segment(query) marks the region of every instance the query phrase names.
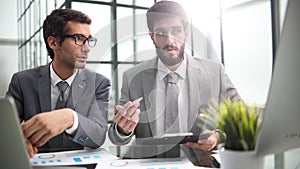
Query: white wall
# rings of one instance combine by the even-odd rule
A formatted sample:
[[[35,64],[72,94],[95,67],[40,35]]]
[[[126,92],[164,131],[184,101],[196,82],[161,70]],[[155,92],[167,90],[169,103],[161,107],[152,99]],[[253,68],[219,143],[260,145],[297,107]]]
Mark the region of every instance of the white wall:
[[[0,83],[0,97],[5,96],[6,90],[7,92],[9,82],[13,73],[17,71],[18,71],[18,59],[17,36],[17,1],[15,0],[5,0],[7,1],[1,0],[0,3],[0,16],[1,14],[0,21],[1,25],[0,32]]]

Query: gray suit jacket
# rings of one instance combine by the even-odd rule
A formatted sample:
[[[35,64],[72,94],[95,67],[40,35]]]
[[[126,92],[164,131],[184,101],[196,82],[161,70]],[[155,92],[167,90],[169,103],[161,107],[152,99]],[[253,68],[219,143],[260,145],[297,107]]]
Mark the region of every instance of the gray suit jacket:
[[[110,85],[111,86],[109,79],[101,75],[86,69],[79,69],[78,73],[73,81],[69,98],[67,102],[67,107],[76,111],[78,115],[79,125],[77,130],[74,136],[71,136],[65,133],[62,133],[63,137],[63,146],[65,150],[76,149],[80,149],[84,147],[96,148],[102,145],[105,140],[107,129],[107,116]],[[12,96],[15,101],[19,115],[20,121],[27,120],[36,115],[42,112],[51,111],[51,90],[50,86],[51,84],[49,64],[47,65],[19,72],[14,74],[11,80],[7,94]],[[45,152],[53,150],[55,151],[55,147],[52,147],[53,139],[50,139],[45,145],[39,148],[40,152]]]
[[[156,86],[157,62],[157,58],[144,62],[130,69],[123,73],[123,80],[119,104],[125,104],[128,100],[132,101],[140,97],[144,97],[140,104],[140,110],[141,110],[139,122],[133,134],[129,137],[124,137],[121,135],[117,134],[115,122],[112,124],[109,129],[108,135],[113,144],[124,145],[130,142],[131,138],[135,135],[137,141],[143,138],[155,136],[156,132],[155,122],[156,118],[154,114],[155,108],[156,107],[155,96],[159,90]],[[225,98],[239,98],[237,91],[225,73],[222,64],[212,61],[204,59],[197,59],[189,56],[187,59],[187,76],[189,94],[188,95],[189,99],[187,103],[189,103],[188,108],[188,127],[193,134],[198,134],[202,131],[197,125],[199,119],[197,117],[199,114],[200,109],[207,108],[207,104],[211,101],[218,101]],[[179,146],[173,147],[173,145],[164,147],[158,146],[142,146],[133,144],[124,156],[128,158],[161,157],[175,157],[174,154],[179,154],[175,151]],[[208,152],[204,152],[199,150],[189,148],[182,146],[183,150],[188,158],[196,165],[214,167],[214,161]]]
[[[189,87],[189,99],[188,124],[189,129],[194,133],[198,131],[195,123],[200,109],[207,107],[207,103],[213,100],[218,101],[221,99],[239,97],[237,91],[225,73],[222,64],[210,60],[194,58],[189,56],[187,59],[187,78]],[[157,58],[153,59],[142,63],[128,70],[123,73],[123,80],[121,92],[121,97],[119,101],[121,105],[126,103],[128,100],[132,101],[140,97],[144,97],[140,104],[140,110],[141,110],[139,122],[134,132],[136,138],[152,137],[155,132],[155,127],[153,127],[155,119],[153,116],[155,109],[154,95],[157,90],[156,86]],[[108,135],[112,142],[119,145],[127,144],[131,139],[131,137],[120,137],[116,133],[114,123],[110,127]]]

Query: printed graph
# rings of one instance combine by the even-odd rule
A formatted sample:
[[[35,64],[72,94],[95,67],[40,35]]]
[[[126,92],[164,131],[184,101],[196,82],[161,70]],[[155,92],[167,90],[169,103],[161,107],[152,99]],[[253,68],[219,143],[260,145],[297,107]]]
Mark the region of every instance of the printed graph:
[[[159,159],[161,158],[158,158],[154,159],[137,159],[123,160],[125,159],[119,160],[105,161],[96,166],[96,169],[104,169],[102,168],[109,169],[114,169],[118,168],[123,169],[187,169],[193,167],[193,165],[188,159],[184,158],[165,158]]]
[[[107,160],[111,160],[118,159],[116,156],[103,149],[98,149],[94,150],[89,150],[69,151],[65,152],[49,153],[45,153],[37,154],[34,158],[30,159],[31,164],[34,166],[45,166],[66,165],[87,164],[94,164],[100,162],[98,161]]]

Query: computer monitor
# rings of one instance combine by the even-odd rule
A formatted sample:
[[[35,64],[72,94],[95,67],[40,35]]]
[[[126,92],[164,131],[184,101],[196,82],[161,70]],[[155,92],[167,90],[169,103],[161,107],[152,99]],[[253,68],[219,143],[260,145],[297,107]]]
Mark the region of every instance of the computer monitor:
[[[300,147],[300,18],[300,0],[290,0],[286,12],[284,25],[277,50],[272,80],[270,85],[269,94],[265,110],[263,114],[261,130],[257,142],[256,149],[257,155],[264,155],[281,153],[294,148]]]

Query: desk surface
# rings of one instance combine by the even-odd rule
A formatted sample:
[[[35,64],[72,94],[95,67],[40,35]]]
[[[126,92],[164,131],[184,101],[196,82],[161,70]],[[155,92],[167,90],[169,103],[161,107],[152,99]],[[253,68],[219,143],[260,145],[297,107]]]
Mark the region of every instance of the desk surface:
[[[135,169],[133,168],[142,169],[149,169],[147,168],[156,169],[160,168],[169,169],[179,169],[206,168],[204,167],[196,167],[186,158],[159,158],[137,159],[120,159],[108,151],[102,148],[92,150],[82,150],[70,151],[51,153],[41,153],[37,154],[34,158],[30,159],[31,165],[34,166],[34,169],[52,169],[60,167],[59,169],[78,169],[89,168],[103,169],[101,168],[110,169],[120,168],[125,169]],[[74,167],[70,167],[70,165],[74,165]],[[76,168],[79,164],[80,168]]]
[[[299,149],[291,150],[285,153],[285,161],[289,160],[289,163],[286,163],[286,168],[297,168],[297,166],[300,166],[299,162],[300,152],[300,147]],[[49,167],[42,166],[38,167],[34,167],[34,169],[73,169],[81,169],[85,168],[92,169],[96,167],[96,164],[92,165],[88,165],[88,167],[83,167],[75,166],[70,168],[70,166],[66,166],[57,168],[57,166],[47,166]],[[275,168],[274,163],[275,162],[274,155],[269,155],[265,157],[265,169],[273,169]],[[194,166],[190,168],[197,169],[208,169],[205,167],[200,167]],[[218,154],[217,153],[213,155],[218,161],[220,159]],[[118,158],[114,156],[117,160]],[[65,152],[60,152],[63,153],[67,153]],[[48,154],[52,154],[54,153],[50,153]],[[90,155],[93,154],[92,152]],[[95,156],[95,151],[94,153]],[[81,154],[82,155],[85,153]],[[84,154],[87,155],[89,154]],[[155,166],[158,167],[160,166]],[[98,150],[94,150],[96,151]],[[75,156],[74,158],[76,158]],[[49,158],[48,160],[50,160]],[[185,169],[187,169],[186,167]]]

